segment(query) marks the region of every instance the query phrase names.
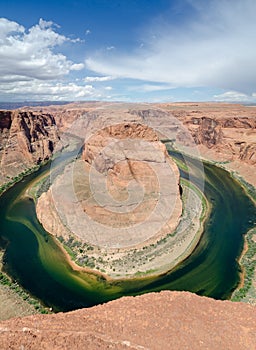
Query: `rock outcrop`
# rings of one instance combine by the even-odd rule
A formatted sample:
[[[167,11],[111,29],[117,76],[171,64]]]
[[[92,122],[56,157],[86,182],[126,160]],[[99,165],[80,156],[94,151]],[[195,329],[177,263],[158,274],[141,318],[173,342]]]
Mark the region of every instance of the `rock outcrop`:
[[[213,148],[218,153],[222,152],[223,154],[228,156],[230,160],[238,159],[250,164],[256,164],[256,143],[255,139],[256,119],[255,117],[237,117],[233,118],[227,117],[221,118],[212,118],[206,117],[196,118],[194,117],[187,121],[187,125],[197,145],[201,144],[209,148]]]
[[[168,155],[165,147],[159,140],[154,130],[140,123],[121,123],[104,128],[92,136],[86,143],[82,157],[86,162],[88,170],[91,174],[90,186],[93,193],[86,198],[81,198],[84,211],[94,220],[112,228],[124,228],[143,223],[145,227],[139,227],[132,233],[129,229],[122,234],[126,239],[121,241],[121,232],[117,242],[115,237],[113,245],[119,248],[136,244],[147,244],[148,239],[152,244],[152,240],[164,236],[168,232],[172,232],[177,227],[182,211],[182,205],[179,190],[179,174],[178,167]],[[103,242],[104,231],[97,238],[97,242]],[[108,238],[104,244],[108,246],[112,240]],[[168,202],[174,203],[168,212]],[[107,237],[111,237],[110,231]]]
[[[151,350],[170,349],[182,349],[196,350],[200,349],[223,350],[229,349],[236,350],[251,350],[255,348],[256,340],[256,311],[255,307],[241,303],[234,303],[227,301],[218,301],[204,297],[200,297],[187,292],[172,292],[166,291],[159,293],[152,293],[136,297],[127,297],[88,309],[79,310],[63,314],[47,315],[35,315],[19,319],[13,319],[0,323],[0,342],[2,350],[12,349],[49,350],[65,349],[72,350],[88,349],[92,350],[117,349],[145,349]]]
[[[256,122],[256,108],[233,104],[215,103],[175,103],[177,104],[160,105],[164,110],[168,110],[173,116],[182,122],[193,138],[194,142],[199,148],[202,154],[210,158],[215,158],[221,161],[228,161],[232,162],[239,161],[245,162],[250,165],[256,164],[256,142],[255,138]],[[186,143],[186,135],[179,134],[179,141]]]
[[[0,111],[0,162],[1,166],[0,177],[0,183],[7,182],[11,178],[16,176],[23,171],[50,158],[53,152],[55,145],[58,140],[58,133],[54,117],[50,114],[29,112],[13,111]]]

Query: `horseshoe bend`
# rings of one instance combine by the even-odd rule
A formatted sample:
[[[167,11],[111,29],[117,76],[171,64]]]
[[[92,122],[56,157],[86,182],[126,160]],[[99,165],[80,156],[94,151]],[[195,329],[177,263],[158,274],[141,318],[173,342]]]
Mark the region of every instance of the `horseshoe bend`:
[[[237,169],[249,182],[253,180],[254,149],[253,134],[255,127],[254,110],[240,106],[220,104],[167,104],[157,105],[85,103],[76,103],[65,106],[56,106],[40,108],[27,108],[22,111],[3,112],[1,116],[1,127],[3,131],[2,182],[9,173],[14,177],[15,173],[48,159],[54,153],[59,155],[52,163],[48,180],[44,178],[32,185],[32,189],[27,191],[28,195],[36,198],[36,214],[46,231],[54,235],[72,256],[72,263],[76,262],[76,267],[89,268],[115,278],[157,274],[167,271],[189,256],[196,246],[203,231],[203,224],[209,213],[209,202],[203,193],[205,174],[200,175],[201,185],[194,185],[179,174],[177,163],[182,170],[187,169],[188,175],[192,176],[195,169],[189,168],[187,164],[168,154],[167,149],[173,147],[200,159],[198,149],[205,158],[219,161],[228,168]],[[67,162],[64,154],[78,148]],[[238,117],[230,118],[228,114],[232,113]]]
[[[110,125],[94,131],[95,119],[90,126],[93,134],[83,143],[81,156],[65,167],[63,173],[54,178],[48,191],[39,197],[36,208],[38,218],[46,230],[56,236],[64,246],[71,246],[76,256],[75,261],[78,265],[93,268],[115,278],[132,276],[138,274],[157,274],[168,270],[189,255],[198,242],[202,229],[202,222],[206,212],[206,199],[202,202],[199,194],[184,181],[180,184],[179,168],[169,155],[164,144],[159,141],[159,137],[154,129],[140,122],[131,122],[129,118],[134,119],[134,113],[126,113],[125,122],[120,123],[121,118],[111,112]],[[106,109],[104,116],[106,120],[110,114]],[[79,137],[83,130],[79,127]]]
[[[255,279],[253,251],[255,247],[255,206],[253,202],[255,181],[255,107],[220,104],[139,104],[75,103],[63,106],[29,107],[13,111],[0,112],[1,140],[1,180],[3,192],[0,199],[1,211],[1,229],[2,265],[1,280],[15,290],[18,284],[29,292],[25,299],[38,298],[44,307],[43,312],[56,311],[67,311],[102,303],[123,296],[159,291],[164,289],[185,290],[220,299],[242,300],[254,304]],[[10,292],[10,315],[22,315],[16,300]],[[27,308],[26,314],[37,312]],[[190,298],[185,292],[184,299]],[[152,304],[155,298],[152,294]]]
[[[108,1],[104,0],[28,1],[9,0],[0,3],[0,350],[133,350],[256,350],[256,48],[253,42],[256,36],[256,1],[250,0],[158,0]]]

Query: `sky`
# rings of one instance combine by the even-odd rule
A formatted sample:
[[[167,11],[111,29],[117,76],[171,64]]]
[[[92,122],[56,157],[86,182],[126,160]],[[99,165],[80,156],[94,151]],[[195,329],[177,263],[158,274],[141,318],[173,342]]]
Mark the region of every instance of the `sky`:
[[[36,101],[84,101],[91,100],[143,102],[212,101],[256,103],[256,0],[86,0],[5,0],[0,2],[0,102]]]

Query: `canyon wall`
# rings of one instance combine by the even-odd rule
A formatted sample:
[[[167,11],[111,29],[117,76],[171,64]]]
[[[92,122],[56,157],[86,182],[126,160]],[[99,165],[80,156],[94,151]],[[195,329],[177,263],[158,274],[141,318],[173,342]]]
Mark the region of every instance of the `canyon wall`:
[[[54,117],[50,114],[46,113],[40,113],[16,111],[0,111],[0,178],[0,184],[9,181],[9,180],[25,170],[50,158],[54,150],[56,143],[59,139]]]
[[[54,150],[59,134],[66,132],[70,132],[79,136],[84,129],[88,127],[91,121],[98,123],[98,129],[112,122],[111,114],[131,122],[145,123],[154,129],[160,129],[167,126],[174,136],[177,129],[180,122],[186,128],[186,133],[179,132],[175,137],[181,143],[186,145],[194,143],[203,158],[219,162],[226,163],[225,167],[229,170],[238,172],[250,183],[256,186],[256,182],[254,174],[254,168],[256,161],[256,140],[255,136],[256,124],[256,106],[248,107],[234,104],[214,103],[181,103],[159,104],[126,104],[95,102],[89,103],[84,102],[57,106],[29,107],[14,111],[0,111],[0,184],[7,182],[21,172],[49,158]],[[163,133],[162,139],[166,138]]]
[[[256,122],[256,117],[226,117],[220,118],[208,117],[202,116],[204,117],[194,117],[185,119],[185,124],[188,128],[197,145],[205,145],[209,150],[213,148],[215,152],[220,153],[227,156],[229,160],[233,160],[237,159],[245,162],[249,164],[256,164],[256,140],[255,136]]]

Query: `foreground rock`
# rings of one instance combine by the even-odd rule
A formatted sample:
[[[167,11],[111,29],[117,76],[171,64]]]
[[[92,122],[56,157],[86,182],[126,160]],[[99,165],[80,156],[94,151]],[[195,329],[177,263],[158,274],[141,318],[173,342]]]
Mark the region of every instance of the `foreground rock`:
[[[172,292],[166,291],[159,293],[152,293],[137,297],[127,297],[88,309],[84,309],[64,314],[30,316],[22,319],[13,319],[0,323],[0,339],[1,349],[47,349],[51,350],[100,349],[185,349],[196,350],[200,349],[223,350],[230,349],[234,350],[245,349],[251,350],[255,348],[256,340],[256,307],[240,303],[234,303],[227,301],[218,301],[211,299],[197,296],[187,292]]]

